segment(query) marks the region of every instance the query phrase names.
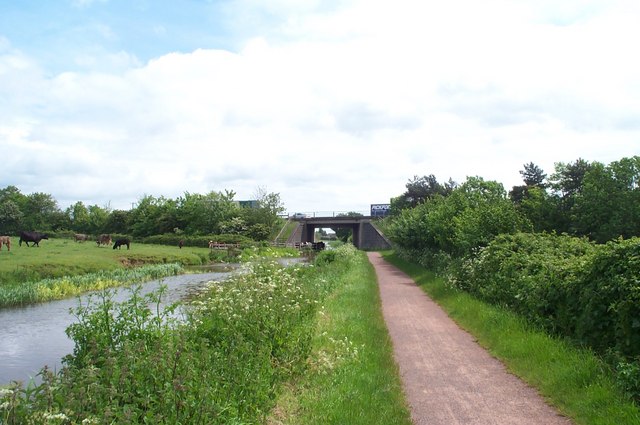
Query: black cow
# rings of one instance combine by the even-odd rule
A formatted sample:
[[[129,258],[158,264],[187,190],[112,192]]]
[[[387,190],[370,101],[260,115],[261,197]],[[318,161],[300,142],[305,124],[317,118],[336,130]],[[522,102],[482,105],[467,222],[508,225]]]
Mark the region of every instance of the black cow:
[[[321,241],[322,242],[313,243],[312,245],[312,249],[315,251],[320,251],[325,249],[325,243]]]
[[[32,231],[21,231],[20,233],[19,246],[21,246],[23,241],[24,241],[28,247],[30,242],[34,243],[30,246],[39,246],[39,242],[43,239],[48,239],[48,234]]]
[[[117,249],[116,248],[120,249],[121,246],[126,245],[128,250],[130,247],[130,240],[127,238],[124,238],[120,239],[116,239],[115,243],[114,244],[113,249]]]

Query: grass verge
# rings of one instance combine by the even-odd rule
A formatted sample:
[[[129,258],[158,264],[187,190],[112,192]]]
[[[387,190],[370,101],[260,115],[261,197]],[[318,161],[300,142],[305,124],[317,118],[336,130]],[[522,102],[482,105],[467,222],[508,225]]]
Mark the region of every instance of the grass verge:
[[[393,359],[391,342],[382,316],[378,289],[375,273],[364,252],[357,252],[358,258],[342,278],[342,283],[325,301],[318,314],[318,323],[312,342],[312,352],[304,375],[286,387],[279,397],[278,403],[267,422],[272,425],[279,424],[295,425],[332,424],[368,425],[373,424],[411,424],[410,415],[403,394],[397,367]]]
[[[552,337],[528,325],[523,319],[512,313],[480,301],[467,294],[446,285],[444,281],[422,267],[405,261],[391,252],[385,252],[384,258],[410,275],[429,296],[447,311],[450,317],[476,337],[479,343],[505,364],[510,371],[540,391],[543,396],[562,413],[574,420],[576,424],[597,425],[640,424],[640,409],[632,402],[625,398],[622,392],[615,384],[612,374],[603,361],[590,351],[577,348],[568,342]]]

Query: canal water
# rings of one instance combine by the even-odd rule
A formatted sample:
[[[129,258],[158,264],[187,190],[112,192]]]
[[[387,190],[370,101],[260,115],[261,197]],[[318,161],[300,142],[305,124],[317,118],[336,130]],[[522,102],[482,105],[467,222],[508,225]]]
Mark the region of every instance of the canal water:
[[[65,330],[69,325],[77,320],[69,311],[81,303],[86,304],[89,294],[79,297],[13,308],[0,308],[0,386],[16,380],[27,384],[32,377],[38,382],[36,376],[45,365],[54,370],[59,370],[62,364],[61,360],[64,356],[73,352],[74,344],[66,335]],[[150,293],[163,285],[167,285],[167,289],[162,302],[166,305],[186,298],[195,293],[208,282],[224,280],[234,272],[234,267],[224,266],[219,268],[199,269],[199,273],[178,275],[144,283],[140,294]],[[127,288],[117,288],[113,301],[124,301],[131,295]]]

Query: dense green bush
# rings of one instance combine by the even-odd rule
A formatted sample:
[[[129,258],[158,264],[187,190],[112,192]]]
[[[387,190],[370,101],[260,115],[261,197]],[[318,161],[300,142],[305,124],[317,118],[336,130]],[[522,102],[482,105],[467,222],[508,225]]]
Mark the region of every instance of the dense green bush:
[[[472,254],[476,250],[490,243],[493,238],[500,234],[508,234],[531,229],[531,224],[516,209],[512,202],[506,197],[506,193],[501,184],[476,177],[472,177],[446,197],[435,196],[411,209],[404,209],[385,226],[389,237],[401,250],[418,260],[423,265],[432,269],[443,269],[452,259],[460,259]]]
[[[501,235],[475,256],[464,263],[452,276],[452,284],[472,293],[487,301],[505,306],[521,314],[532,322],[560,334],[568,336],[601,352],[612,349],[628,358],[640,355],[640,238],[612,241],[604,245],[595,245],[583,239],[562,235],[521,233],[513,235]]]
[[[452,268],[451,281],[454,285],[492,303],[502,305],[517,312],[532,322],[554,332],[569,335],[574,334],[579,307],[575,300],[575,292],[581,285],[581,277],[585,263],[596,250],[595,246],[587,240],[564,235],[521,233],[510,235],[499,235],[486,247],[480,250],[477,255],[467,258],[459,263],[458,267]]]
[[[593,258],[588,262],[577,293],[578,297],[574,300],[580,307],[580,313],[577,318],[576,335],[580,341],[601,351],[612,348],[627,357],[640,356],[640,238],[612,241],[601,247]]]
[[[618,374],[621,385],[637,400],[640,396],[640,238],[612,241],[604,245],[595,245],[583,239],[563,235],[518,233],[514,235],[501,235],[475,256],[467,259],[453,270],[450,281],[455,286],[470,292],[489,302],[507,307],[525,317],[530,322],[558,335],[568,337],[581,345],[588,346],[609,359]]]

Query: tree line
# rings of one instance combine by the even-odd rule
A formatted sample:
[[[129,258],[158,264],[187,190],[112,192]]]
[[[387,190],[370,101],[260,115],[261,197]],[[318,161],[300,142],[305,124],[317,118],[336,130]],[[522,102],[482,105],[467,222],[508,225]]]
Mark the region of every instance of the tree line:
[[[22,230],[33,230],[55,232],[70,231],[95,235],[103,233],[126,234],[136,237],[145,237],[164,234],[202,235],[233,234],[245,236],[255,240],[267,240],[278,221],[278,215],[284,211],[284,206],[278,193],[269,193],[265,188],[258,188],[254,196],[257,202],[245,207],[235,200],[235,192],[228,190],[200,194],[187,192],[174,199],[161,196],[144,195],[131,210],[112,209],[107,206],[87,205],[80,200],[63,210],[51,194],[39,193],[24,194],[15,186],[10,185],[0,190],[0,235],[15,235]]]
[[[436,198],[446,198],[452,195],[473,203],[473,197],[478,202],[489,203],[501,213],[510,215],[515,220],[511,225],[538,232],[549,232],[564,233],[574,236],[586,237],[600,244],[619,237],[628,238],[640,235],[640,155],[605,164],[597,161],[589,162],[581,158],[569,163],[557,162],[553,173],[549,176],[538,166],[532,162],[525,164],[520,172],[524,184],[513,187],[508,193],[499,182],[485,181],[479,177],[470,177],[462,186],[450,179],[441,185],[433,175],[416,176],[407,183],[405,192],[391,201],[391,213],[397,217],[403,210],[414,208],[428,201],[440,202]],[[458,202],[453,199],[449,203]]]
[[[556,163],[554,172],[549,176],[534,163],[525,164],[521,172],[524,182],[507,192],[502,184],[471,176],[460,185],[450,180],[441,185],[433,175],[412,178],[407,184],[405,192],[392,200],[391,215],[383,221],[385,233],[394,243],[394,250],[412,262],[417,262],[445,277],[451,286],[470,293],[483,300],[512,310],[534,325],[599,353],[615,373],[616,380],[631,398],[640,402],[640,279],[640,157],[635,156],[606,164],[579,159],[570,163]]]

